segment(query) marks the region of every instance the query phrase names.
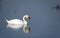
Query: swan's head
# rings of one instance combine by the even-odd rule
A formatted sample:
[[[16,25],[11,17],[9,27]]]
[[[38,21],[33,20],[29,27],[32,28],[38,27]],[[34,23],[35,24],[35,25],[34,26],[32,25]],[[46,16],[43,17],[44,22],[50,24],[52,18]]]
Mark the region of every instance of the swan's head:
[[[28,15],[24,15],[23,19],[26,19],[30,20],[30,16]]]

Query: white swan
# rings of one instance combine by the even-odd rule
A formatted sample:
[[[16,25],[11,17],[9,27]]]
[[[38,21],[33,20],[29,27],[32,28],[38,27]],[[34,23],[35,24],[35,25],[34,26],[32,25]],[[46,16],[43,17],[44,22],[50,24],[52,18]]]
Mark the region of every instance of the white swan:
[[[18,29],[23,27],[23,31],[26,33],[30,32],[30,28],[25,28],[27,27],[27,23],[26,19],[30,19],[30,16],[28,15],[24,15],[23,18],[23,20],[17,19],[7,20],[6,18],[7,23],[8,23],[7,27],[15,29]]]
[[[24,15],[23,18],[23,20],[17,19],[7,20],[6,18],[7,23],[10,24],[27,24],[27,23],[26,19],[30,19],[30,16],[26,15]]]

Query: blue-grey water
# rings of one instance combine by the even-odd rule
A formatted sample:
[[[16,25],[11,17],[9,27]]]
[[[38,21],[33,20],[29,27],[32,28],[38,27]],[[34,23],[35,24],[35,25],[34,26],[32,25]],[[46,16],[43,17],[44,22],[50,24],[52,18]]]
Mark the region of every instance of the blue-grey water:
[[[52,8],[58,4],[60,4],[60,0],[0,0],[0,29],[1,27],[0,32],[0,38],[60,38],[60,11],[54,8]],[[8,20],[17,18],[22,20],[22,18],[25,14],[30,15],[31,18],[29,26],[31,27],[31,29],[30,33],[26,34],[27,33],[24,33],[22,29],[16,31],[9,28],[7,28],[7,24],[6,19],[8,19]]]

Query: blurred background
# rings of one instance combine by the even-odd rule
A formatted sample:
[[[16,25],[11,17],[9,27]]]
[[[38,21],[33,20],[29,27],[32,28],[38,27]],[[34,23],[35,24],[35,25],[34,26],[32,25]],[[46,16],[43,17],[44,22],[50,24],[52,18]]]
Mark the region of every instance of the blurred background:
[[[60,10],[58,10],[52,7],[56,7],[55,6],[60,4],[60,0],[0,0],[0,38],[60,38]],[[22,20],[22,19],[25,14],[29,15],[31,18],[29,26],[31,27],[31,29],[30,33],[26,34],[27,33],[24,33],[22,29],[16,31],[9,28],[7,28],[7,24],[6,19],[8,19],[8,20],[17,18]]]

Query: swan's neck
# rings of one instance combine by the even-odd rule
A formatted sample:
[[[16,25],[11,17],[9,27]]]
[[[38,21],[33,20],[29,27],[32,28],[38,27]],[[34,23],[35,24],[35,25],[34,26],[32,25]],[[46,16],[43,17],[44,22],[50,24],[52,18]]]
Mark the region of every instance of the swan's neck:
[[[27,20],[26,22],[25,17],[23,17],[23,22],[26,26],[27,24]]]

